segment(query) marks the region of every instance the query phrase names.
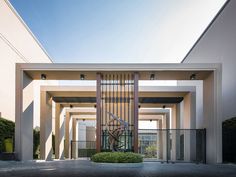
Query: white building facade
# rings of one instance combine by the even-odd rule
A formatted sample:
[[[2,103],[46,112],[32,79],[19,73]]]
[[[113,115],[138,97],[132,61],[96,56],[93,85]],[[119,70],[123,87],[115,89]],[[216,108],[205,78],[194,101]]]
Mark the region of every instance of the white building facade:
[[[182,62],[183,63],[222,63],[222,106],[223,112],[222,121],[229,119],[236,116],[236,111],[235,107],[236,103],[236,78],[235,80],[236,70],[235,68],[236,64],[236,23],[235,19],[236,13],[235,8],[236,10],[236,1],[228,1],[205,31],[190,51]]]
[[[15,121],[15,63],[52,63],[52,61],[47,53],[39,42],[21,18],[12,6],[7,0],[0,0],[0,64],[0,80],[1,84],[0,91],[0,116],[5,118],[9,120]],[[48,84],[56,84],[56,82],[48,81],[40,81],[38,82],[34,82],[34,88],[35,98],[39,97],[40,85],[47,83]],[[35,110],[35,114],[39,115],[39,111]],[[33,104],[39,104],[39,101],[37,101]]]

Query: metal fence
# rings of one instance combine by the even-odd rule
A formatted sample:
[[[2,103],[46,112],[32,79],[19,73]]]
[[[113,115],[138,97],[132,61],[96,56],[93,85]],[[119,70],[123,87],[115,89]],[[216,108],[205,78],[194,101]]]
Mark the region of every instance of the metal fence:
[[[122,135],[120,136],[118,140],[118,144],[120,151],[127,152],[133,151],[133,131],[129,130],[125,130],[127,131],[124,131]],[[101,142],[102,140],[102,145],[101,150],[104,151],[110,151],[111,149],[110,150],[109,139],[109,134],[107,130],[103,130],[102,133],[102,137]]]
[[[148,129],[138,129],[138,147],[139,153],[143,156],[145,160],[167,162],[183,162],[206,163],[206,129]],[[90,157],[96,153],[96,141],[71,141],[71,157],[75,159],[81,157]],[[128,141],[129,137],[132,137],[132,133],[128,133],[123,135],[120,140],[125,145],[121,146],[128,148],[123,151],[132,151],[132,146],[127,142],[132,142],[132,140]],[[109,144],[106,140],[108,135],[104,132],[102,140],[104,145],[103,150],[109,150]]]
[[[74,159],[81,157],[90,157],[94,154],[96,153],[96,142],[94,141],[71,141],[71,158],[75,158]]]
[[[222,131],[223,133],[222,140],[223,138],[223,162],[228,163],[236,163],[236,150],[235,152],[236,146],[236,130],[235,128],[227,127],[223,127]]]
[[[206,163],[206,129],[152,129],[148,130],[144,130],[139,130],[139,153],[142,154],[145,160],[152,160],[166,162],[185,162]]]

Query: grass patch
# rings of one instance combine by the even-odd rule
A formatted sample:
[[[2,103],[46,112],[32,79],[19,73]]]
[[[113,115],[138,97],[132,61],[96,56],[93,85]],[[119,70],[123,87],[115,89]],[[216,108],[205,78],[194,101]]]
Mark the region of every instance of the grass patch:
[[[143,158],[140,154],[129,152],[100,152],[102,153],[98,153],[92,156],[91,159],[93,162],[110,163],[139,163],[143,162]]]

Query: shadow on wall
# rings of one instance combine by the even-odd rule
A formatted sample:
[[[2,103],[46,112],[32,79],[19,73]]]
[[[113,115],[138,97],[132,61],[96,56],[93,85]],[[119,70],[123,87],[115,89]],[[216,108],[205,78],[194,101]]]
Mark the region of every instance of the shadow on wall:
[[[223,122],[222,125],[222,138],[223,146],[223,162],[226,163],[236,163],[236,117],[229,119]]]

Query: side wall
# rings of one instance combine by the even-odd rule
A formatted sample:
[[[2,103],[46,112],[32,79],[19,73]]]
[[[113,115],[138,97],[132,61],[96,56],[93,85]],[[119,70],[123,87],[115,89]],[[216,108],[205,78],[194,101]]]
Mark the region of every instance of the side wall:
[[[1,116],[5,118],[10,120],[15,121],[15,63],[50,63],[52,62],[49,57],[40,44],[20,17],[14,9],[7,0],[0,0],[0,52],[0,81],[1,85],[0,90],[0,108]],[[36,90],[39,90],[39,86],[44,83],[35,82],[34,86]],[[36,99],[35,105],[39,105]],[[35,114],[39,114],[37,110]],[[39,91],[37,93],[39,98]],[[38,106],[34,106],[35,108]]]
[[[232,0],[227,3],[227,4],[215,20],[195,45],[186,57],[183,63],[222,63],[222,94],[223,116],[223,121],[232,117],[236,117],[236,111],[235,107],[236,103],[236,78],[235,80],[236,70],[235,68],[236,64],[236,52],[235,48],[236,44],[236,19],[235,21],[236,13],[236,1]]]

